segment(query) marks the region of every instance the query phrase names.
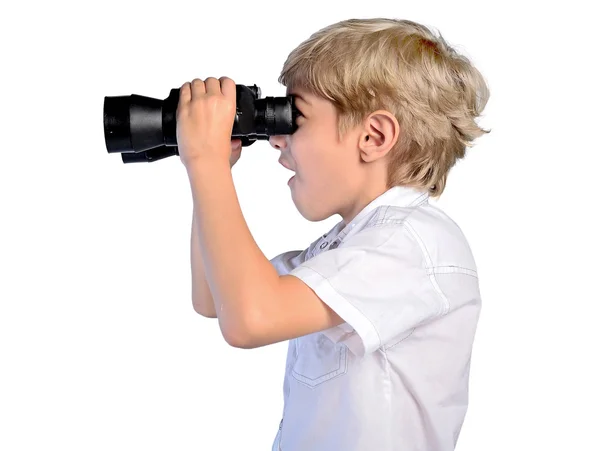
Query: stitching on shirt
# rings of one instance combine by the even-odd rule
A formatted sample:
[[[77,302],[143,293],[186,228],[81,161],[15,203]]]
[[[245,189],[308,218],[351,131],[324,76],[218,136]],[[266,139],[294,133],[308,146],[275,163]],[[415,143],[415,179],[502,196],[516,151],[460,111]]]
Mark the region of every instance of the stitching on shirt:
[[[372,223],[371,223],[370,227],[380,226],[385,225],[396,225],[401,224],[403,223],[405,219],[384,219],[386,218],[379,220]]]
[[[423,204],[426,200],[428,196],[428,193],[423,193],[423,194],[414,200],[409,206],[414,206],[416,203],[416,206],[419,206]]]
[[[391,218],[387,217],[388,209],[389,211],[390,206],[386,206],[385,212],[379,220],[379,215],[377,218],[373,218],[367,225],[364,229],[371,227],[385,225],[401,225],[413,214],[417,211],[420,206],[424,204],[427,200],[427,195],[426,193],[412,203],[419,201],[417,200],[422,199],[424,200],[415,205],[409,205],[409,207],[415,207],[404,217],[399,219],[395,218]]]
[[[449,302],[447,298],[439,286],[436,278],[434,273],[430,271],[433,266],[433,262],[423,241],[416,231],[408,221],[405,221],[403,224],[409,231],[417,241],[425,257],[426,263],[426,270],[430,277],[429,278],[435,291],[436,291],[441,298],[443,302],[443,308],[441,314],[444,315],[449,311]]]
[[[472,269],[459,266],[451,265],[446,265],[444,266],[439,266],[428,269],[428,273],[431,274],[435,273],[439,274],[458,273],[468,275],[473,277],[478,278],[477,271]]]
[[[381,219],[382,219],[383,215],[382,216],[383,210],[383,208],[378,208],[377,211],[377,215],[370,221],[376,222]]]
[[[412,329],[410,333],[396,342],[389,345],[385,347],[385,349],[389,349],[393,347],[402,342],[411,336],[416,329],[416,327]]]
[[[391,377],[390,364],[385,347],[380,350],[384,354],[385,360],[385,371],[387,382],[387,387],[391,388],[392,384]],[[392,400],[391,392],[387,390],[387,395],[389,396],[384,397],[387,399],[388,415],[388,422],[392,417],[392,405],[391,398]],[[392,429],[394,428],[387,427],[388,435],[388,443],[392,444]]]

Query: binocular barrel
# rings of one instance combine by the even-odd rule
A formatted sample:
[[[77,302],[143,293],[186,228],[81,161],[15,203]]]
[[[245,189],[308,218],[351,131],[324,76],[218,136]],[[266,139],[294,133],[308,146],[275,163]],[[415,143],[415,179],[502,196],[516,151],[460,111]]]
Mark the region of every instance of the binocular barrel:
[[[176,115],[179,98],[179,89],[172,89],[168,97],[163,100],[137,95],[105,97],[103,110],[105,143],[108,153],[121,153],[123,163],[152,162],[174,155],[178,155],[176,136]],[[256,86],[236,85],[236,114],[232,130],[231,139],[240,139],[243,146],[249,146],[257,140],[266,140],[273,135],[293,134],[297,130],[296,119],[299,113],[294,102],[294,96],[260,98],[261,90]]]

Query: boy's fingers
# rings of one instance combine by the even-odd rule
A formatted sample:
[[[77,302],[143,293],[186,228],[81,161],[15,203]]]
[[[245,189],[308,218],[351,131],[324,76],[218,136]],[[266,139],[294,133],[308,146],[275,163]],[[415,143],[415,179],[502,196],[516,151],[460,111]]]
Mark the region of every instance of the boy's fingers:
[[[191,99],[191,86],[189,82],[185,82],[180,88],[180,92],[178,106],[189,103]]]
[[[232,79],[228,77],[223,76],[219,78],[221,91],[227,98],[236,99],[236,84]]]

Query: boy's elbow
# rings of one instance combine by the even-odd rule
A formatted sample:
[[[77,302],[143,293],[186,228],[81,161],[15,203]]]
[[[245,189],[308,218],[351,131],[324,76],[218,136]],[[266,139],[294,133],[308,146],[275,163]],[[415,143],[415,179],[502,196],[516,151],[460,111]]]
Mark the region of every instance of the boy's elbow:
[[[247,335],[236,333],[237,334],[227,333],[223,332],[223,336],[226,342],[231,346],[236,348],[245,349],[251,349],[255,348],[251,339],[249,339]]]
[[[237,338],[233,339],[226,337],[224,337],[226,341],[230,346],[241,349],[252,349],[256,347],[252,345],[250,340],[241,340],[237,339]]]
[[[216,313],[212,311],[205,311],[201,309],[198,305],[194,303],[193,306],[195,312],[204,317],[214,319],[219,319],[219,324],[224,340],[225,338],[226,343],[233,347],[245,349],[250,349],[255,347],[251,345],[251,340],[248,339],[248,334],[243,334],[239,332],[239,328],[235,333],[229,332],[223,325],[221,321]]]
[[[212,311],[206,311],[200,307],[201,306],[197,303],[193,302],[192,305],[195,312],[204,317],[209,318],[217,318],[216,312]]]
[[[222,334],[226,342],[233,347],[243,349],[253,349],[261,346],[253,338],[254,325],[250,322],[248,318],[244,318],[240,321],[235,322],[236,326],[234,328],[232,324],[226,326],[219,318],[219,322]]]
[[[215,319],[217,318],[217,315],[209,312],[202,312],[198,310],[196,310],[196,314],[197,313],[202,316],[206,318]]]

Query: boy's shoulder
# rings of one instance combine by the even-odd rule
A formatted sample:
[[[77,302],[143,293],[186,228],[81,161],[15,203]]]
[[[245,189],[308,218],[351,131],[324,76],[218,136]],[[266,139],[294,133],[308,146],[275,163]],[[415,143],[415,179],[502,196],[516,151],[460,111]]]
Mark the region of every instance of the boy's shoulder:
[[[427,197],[423,201],[411,206],[401,205],[379,205],[354,225],[340,227],[343,223],[338,223],[327,233],[315,240],[305,251],[304,260],[308,260],[325,251],[339,248],[340,253],[345,249],[350,252],[367,253],[379,253],[386,250],[381,247],[390,247],[390,254],[402,259],[408,258],[408,253],[414,254],[409,259],[413,261],[421,261],[426,268],[457,267],[467,269],[471,275],[476,275],[476,266],[472,252],[466,237],[456,222],[441,209],[429,203]]]

